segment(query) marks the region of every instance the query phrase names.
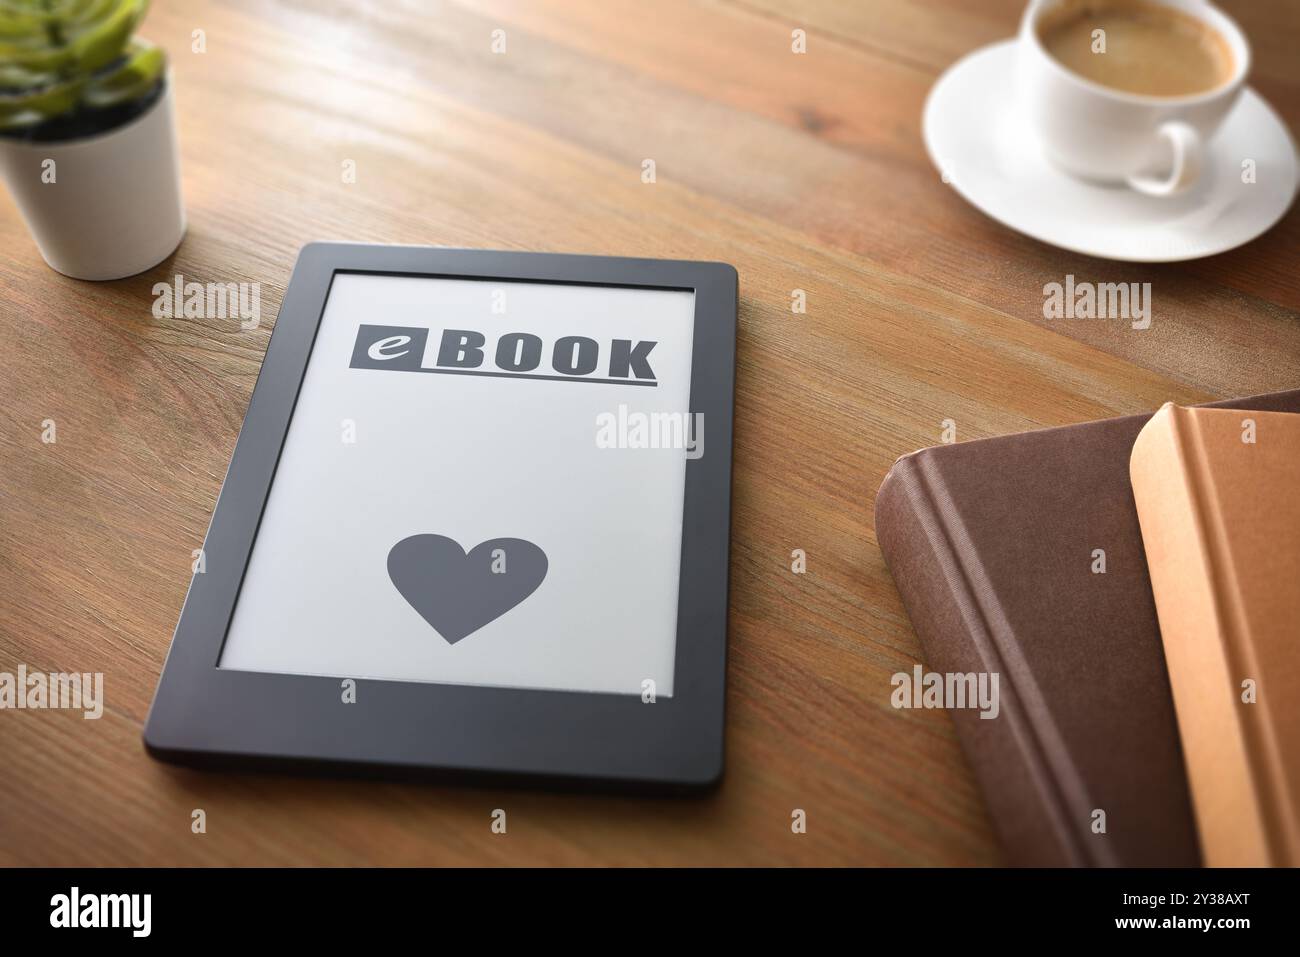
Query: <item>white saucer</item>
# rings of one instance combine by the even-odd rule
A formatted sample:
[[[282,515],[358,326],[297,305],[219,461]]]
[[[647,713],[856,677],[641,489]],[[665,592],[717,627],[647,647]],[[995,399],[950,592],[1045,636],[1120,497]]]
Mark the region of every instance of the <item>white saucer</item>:
[[[1203,176],[1184,194],[1165,198],[1147,197],[1128,188],[1087,183],[1060,171],[1042,155],[1032,134],[1024,130],[1014,104],[1015,40],[984,47],[959,61],[941,77],[930,92],[924,111],[923,132],[929,154],[947,181],[970,203],[1001,223],[1041,241],[1087,255],[1136,262],[1168,262],[1199,258],[1231,250],[1263,234],[1282,217],[1295,197],[1299,176],[1296,149],[1284,123],[1258,94],[1247,88],[1207,148]],[[1242,182],[1243,161],[1255,160],[1255,183]]]

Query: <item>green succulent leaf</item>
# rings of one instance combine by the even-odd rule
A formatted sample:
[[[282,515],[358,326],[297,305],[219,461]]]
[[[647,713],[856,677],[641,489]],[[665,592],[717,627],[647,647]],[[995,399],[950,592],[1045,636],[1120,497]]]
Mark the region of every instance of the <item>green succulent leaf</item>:
[[[29,91],[57,83],[62,75],[57,71],[40,71],[10,63],[0,62],[0,90],[19,91]]]
[[[146,0],[120,0],[105,18],[73,25],[69,46],[78,72],[89,73],[103,68],[118,58],[126,47],[136,26],[145,13],[147,5]]]
[[[111,68],[98,74],[89,81],[82,94],[82,101],[90,108],[104,108],[133,100],[145,95],[154,88],[165,69],[166,63],[165,53],[159,48],[136,40],[128,51],[127,57]]]
[[[0,130],[14,130],[29,127],[73,111],[80,104],[86,79],[79,78],[37,91],[14,95],[0,95]]]
[[[155,86],[167,66],[163,51],[140,41],[132,41],[132,35],[147,10],[148,0],[0,0],[0,131],[33,125],[82,108],[103,109],[147,95]]]

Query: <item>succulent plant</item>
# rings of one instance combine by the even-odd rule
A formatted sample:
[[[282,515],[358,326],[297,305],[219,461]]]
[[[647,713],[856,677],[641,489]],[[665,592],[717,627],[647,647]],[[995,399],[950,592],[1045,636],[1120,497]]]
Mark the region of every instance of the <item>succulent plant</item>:
[[[54,119],[121,106],[148,96],[157,86],[166,64],[164,51],[131,36],[147,10],[147,0],[0,0],[0,132],[21,131]]]

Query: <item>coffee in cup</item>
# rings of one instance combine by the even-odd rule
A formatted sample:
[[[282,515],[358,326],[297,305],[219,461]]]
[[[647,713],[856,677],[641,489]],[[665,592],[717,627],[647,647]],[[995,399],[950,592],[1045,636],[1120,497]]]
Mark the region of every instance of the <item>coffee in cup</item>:
[[[1144,0],[1074,0],[1047,11],[1037,26],[1038,35],[1046,52],[1071,71],[1099,85],[1138,95],[1174,97],[1206,93],[1230,82],[1235,70],[1231,44],[1210,23],[1175,7]]]

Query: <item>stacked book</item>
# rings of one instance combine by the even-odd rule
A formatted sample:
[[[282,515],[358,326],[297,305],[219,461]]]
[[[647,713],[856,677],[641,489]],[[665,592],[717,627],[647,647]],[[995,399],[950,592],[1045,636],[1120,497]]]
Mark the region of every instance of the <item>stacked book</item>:
[[[921,641],[930,669],[947,674],[997,674],[1000,698],[995,719],[969,707],[950,710],[1011,861],[1027,865],[1300,866],[1300,534],[1300,390],[1194,408],[1163,407],[1155,416],[1137,416],[922,450],[896,462],[875,501],[877,538]]]

